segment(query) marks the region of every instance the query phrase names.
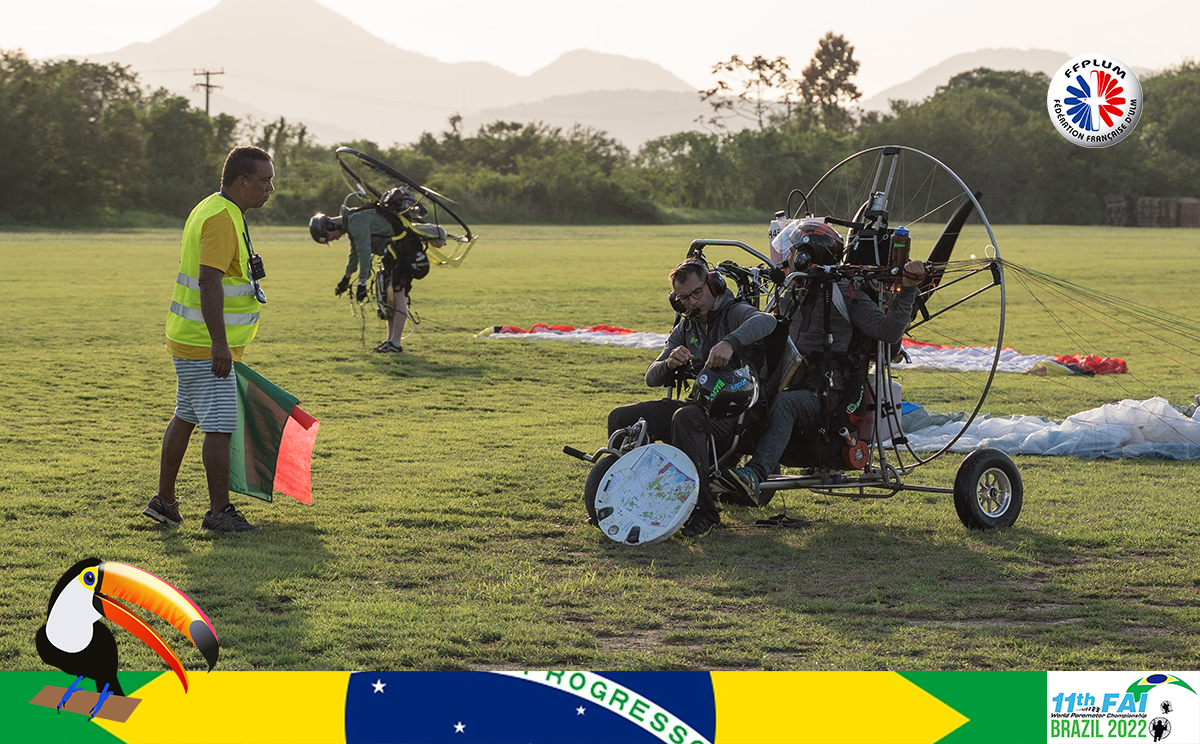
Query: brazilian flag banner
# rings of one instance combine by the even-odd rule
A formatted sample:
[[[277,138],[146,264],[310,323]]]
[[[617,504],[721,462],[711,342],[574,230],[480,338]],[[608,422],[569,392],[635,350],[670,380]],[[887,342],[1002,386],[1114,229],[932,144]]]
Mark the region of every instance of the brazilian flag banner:
[[[601,672],[548,670],[540,671],[388,672],[215,672],[193,674],[186,693],[171,672],[121,672],[120,680],[136,710],[122,723],[28,703],[47,685],[68,686],[74,678],[62,672],[0,672],[0,714],[5,718],[5,741],[74,743],[205,742],[379,744],[435,743],[464,744],[508,743],[781,744],[1079,744],[1098,741],[1185,743],[1200,741],[1200,673],[1188,671],[1058,672],[1029,671],[827,672]]]
[[[298,407],[298,399],[241,362],[234,362],[238,403],[238,422],[231,443],[229,490],[272,502],[274,490],[311,505],[311,457],[320,422]]]

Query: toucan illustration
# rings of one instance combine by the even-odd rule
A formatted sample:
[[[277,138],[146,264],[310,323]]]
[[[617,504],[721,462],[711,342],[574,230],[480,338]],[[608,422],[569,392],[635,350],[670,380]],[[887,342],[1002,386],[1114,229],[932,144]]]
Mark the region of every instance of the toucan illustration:
[[[173,669],[187,692],[187,674],[180,660],[156,631],[116,599],[135,604],[161,617],[184,633],[204,656],[211,670],[218,660],[219,644],[215,630],[203,611],[182,592],[156,576],[131,565],[89,558],[80,561],[66,571],[56,584],[49,599],[47,622],[36,632],[36,646],[40,657],[47,664],[77,677],[58,704],[59,712],[84,679],[93,679],[100,697],[90,713],[93,718],[112,694],[125,695],[118,680],[118,648],[113,634],[101,620],[107,618],[135,635],[152,649]]]

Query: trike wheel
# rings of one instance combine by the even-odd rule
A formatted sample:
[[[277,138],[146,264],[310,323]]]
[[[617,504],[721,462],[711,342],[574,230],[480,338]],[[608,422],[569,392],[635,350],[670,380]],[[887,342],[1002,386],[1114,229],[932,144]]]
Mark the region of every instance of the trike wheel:
[[[597,525],[599,521],[596,511],[595,504],[597,493],[604,477],[615,462],[619,459],[616,455],[608,454],[601,458],[592,468],[585,483],[583,501],[588,514],[588,520],[590,524]]]
[[[954,500],[957,513],[963,524],[970,529],[991,529],[1010,526],[1015,522],[1021,510],[1023,499],[1023,485],[1019,471],[1012,459],[998,449],[986,448],[974,452],[967,456],[959,467],[954,486]]]

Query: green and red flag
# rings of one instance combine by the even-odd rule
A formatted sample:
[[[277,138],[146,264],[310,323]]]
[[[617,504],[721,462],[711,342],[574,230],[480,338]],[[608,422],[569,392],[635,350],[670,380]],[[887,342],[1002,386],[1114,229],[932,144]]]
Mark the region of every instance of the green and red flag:
[[[279,492],[311,505],[311,456],[320,422],[296,406],[299,400],[241,362],[234,362],[238,402],[238,423],[231,442],[230,490],[272,502],[274,490]]]

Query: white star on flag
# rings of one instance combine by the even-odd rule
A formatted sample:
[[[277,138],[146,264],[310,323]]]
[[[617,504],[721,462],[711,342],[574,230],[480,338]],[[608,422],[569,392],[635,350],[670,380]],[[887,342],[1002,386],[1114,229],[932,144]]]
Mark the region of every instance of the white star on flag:
[[[465,730],[465,725],[461,721],[456,723],[454,727],[456,733],[463,733]]]
[[[386,683],[383,683],[381,679],[376,679],[378,680],[374,683],[372,685],[374,689],[374,694],[383,693]]]
[[[577,715],[584,715],[586,711],[584,707],[580,706],[576,709]]]

